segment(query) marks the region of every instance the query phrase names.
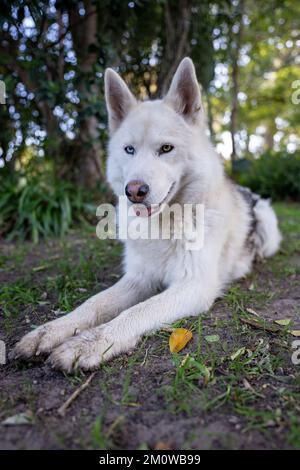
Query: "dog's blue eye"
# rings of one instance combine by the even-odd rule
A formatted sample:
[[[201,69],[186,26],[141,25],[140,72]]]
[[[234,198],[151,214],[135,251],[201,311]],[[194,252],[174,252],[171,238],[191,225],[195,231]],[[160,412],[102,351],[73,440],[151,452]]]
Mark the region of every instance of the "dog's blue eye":
[[[133,146],[125,146],[125,148],[124,149],[127,154],[132,155],[135,153],[135,150]]]
[[[162,145],[159,152],[160,154],[167,153],[168,153],[174,149],[174,148],[175,147],[170,144],[166,144]]]

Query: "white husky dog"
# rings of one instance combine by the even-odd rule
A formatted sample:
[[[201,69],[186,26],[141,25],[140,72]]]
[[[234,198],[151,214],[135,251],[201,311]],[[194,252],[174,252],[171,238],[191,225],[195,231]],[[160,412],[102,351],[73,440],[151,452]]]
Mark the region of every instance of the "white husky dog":
[[[177,203],[181,205],[188,203],[203,204],[205,209],[204,215],[205,233],[204,246],[199,250],[187,250],[183,240],[171,239],[127,240],[125,244],[125,275],[112,287],[92,297],[68,315],[50,322],[29,333],[16,345],[13,357],[27,359],[36,355],[50,353],[49,361],[53,366],[68,372],[77,367],[87,370],[97,368],[101,362],[134,348],[141,337],[186,316],[194,316],[207,311],[229,283],[247,274],[250,270],[255,257],[269,257],[277,251],[281,238],[275,214],[268,201],[232,183],[225,175],[220,157],[214,150],[207,136],[201,96],[193,63],[186,57],[179,65],[166,97],[162,100],[140,102],[135,99],[122,79],[110,68],[105,73],[105,90],[109,118],[110,138],[107,177],[117,196],[126,194],[130,205],[141,201],[149,210],[147,215],[152,216],[150,206],[163,210],[165,204]]]

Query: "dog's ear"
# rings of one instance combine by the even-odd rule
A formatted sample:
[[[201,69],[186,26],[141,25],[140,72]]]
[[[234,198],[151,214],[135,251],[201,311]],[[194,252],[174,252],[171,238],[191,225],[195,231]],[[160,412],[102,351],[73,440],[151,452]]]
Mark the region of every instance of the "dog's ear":
[[[105,96],[109,119],[109,129],[112,134],[119,126],[131,109],[137,102],[124,81],[113,69],[108,68],[105,72]]]
[[[180,63],[173,78],[168,92],[164,100],[166,104],[172,107],[177,112],[183,116],[183,117],[191,122],[197,122],[200,115],[202,105],[201,100],[201,94],[195,71],[194,64],[190,58],[186,57]]]

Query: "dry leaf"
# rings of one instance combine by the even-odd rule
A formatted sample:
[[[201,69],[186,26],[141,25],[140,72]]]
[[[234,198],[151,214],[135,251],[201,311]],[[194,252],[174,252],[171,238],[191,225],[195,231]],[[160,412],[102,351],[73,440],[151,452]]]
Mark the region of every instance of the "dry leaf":
[[[204,383],[206,386],[209,381],[211,377],[211,368],[206,367],[203,363],[203,369],[202,369],[204,376]]]
[[[244,378],[243,380],[243,384],[246,390],[250,390],[252,391],[254,390],[250,383],[247,381],[248,380]]]
[[[190,358],[190,354],[188,352],[183,359],[180,365],[180,367],[184,367],[184,366],[186,363]]]
[[[172,447],[167,443],[162,441],[158,441],[160,442],[157,442],[154,448],[154,450],[162,450],[160,451],[168,450],[172,450]]]
[[[239,349],[233,353],[230,357],[232,361],[236,359],[245,353],[246,350],[245,347],[243,347]]]
[[[39,272],[48,268],[48,265],[39,265],[41,266],[33,267],[32,270],[34,272]]]
[[[275,323],[282,326],[286,326],[290,324],[291,323],[291,319],[278,319],[280,320],[275,320]]]
[[[217,342],[221,339],[220,338],[219,335],[207,335],[206,337],[205,335],[205,340],[210,343]]]
[[[26,411],[7,418],[3,421],[2,422],[3,425],[24,425],[31,424],[33,420],[33,416],[31,411]]]
[[[296,337],[300,337],[300,330],[289,330],[289,333],[294,336]]]
[[[184,328],[175,328],[170,336],[169,341],[170,352],[172,353],[181,351],[192,338],[192,332]]]
[[[255,317],[259,317],[258,313],[254,310],[251,308],[246,308],[246,311],[251,314],[257,316]]]
[[[240,317],[240,321],[255,328],[261,329],[265,331],[268,331],[274,333],[279,333],[283,331],[280,327],[272,324],[270,324],[264,321],[259,321],[255,319],[246,318]]]

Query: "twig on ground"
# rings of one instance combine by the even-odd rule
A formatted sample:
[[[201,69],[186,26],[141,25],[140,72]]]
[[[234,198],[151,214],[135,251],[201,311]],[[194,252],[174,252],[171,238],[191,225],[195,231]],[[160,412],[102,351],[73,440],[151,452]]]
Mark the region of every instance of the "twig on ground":
[[[141,364],[141,367],[145,365],[148,355],[149,350],[151,347],[150,345],[146,350],[146,352],[143,360]]]
[[[92,373],[84,383],[73,392],[73,393],[66,401],[58,410],[58,414],[61,416],[64,416],[67,409],[71,404],[79,395],[81,392],[87,388],[94,377],[96,373],[96,371]]]
[[[254,320],[251,319],[240,317],[240,321],[249,325],[255,328],[260,329],[273,333],[278,333],[283,332],[282,328],[281,328],[278,326],[273,325],[269,324],[266,324],[266,322],[263,323],[253,319]]]

